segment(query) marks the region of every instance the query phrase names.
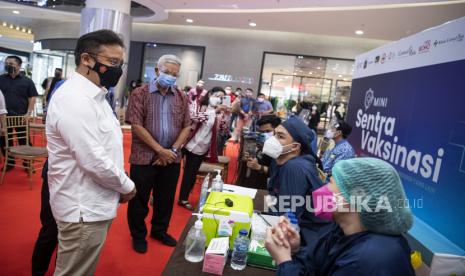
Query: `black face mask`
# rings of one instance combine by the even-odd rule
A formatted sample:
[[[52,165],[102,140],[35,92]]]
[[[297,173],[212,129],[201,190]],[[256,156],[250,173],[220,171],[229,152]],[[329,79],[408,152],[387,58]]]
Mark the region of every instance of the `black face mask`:
[[[110,67],[96,61],[96,62],[93,68],[88,68],[96,72],[99,76],[101,85],[107,88],[114,87],[116,86],[119,80],[123,73],[123,71],[121,67]]]
[[[15,70],[15,67],[11,65],[7,64],[5,66],[5,72],[7,72],[9,74],[14,74]]]

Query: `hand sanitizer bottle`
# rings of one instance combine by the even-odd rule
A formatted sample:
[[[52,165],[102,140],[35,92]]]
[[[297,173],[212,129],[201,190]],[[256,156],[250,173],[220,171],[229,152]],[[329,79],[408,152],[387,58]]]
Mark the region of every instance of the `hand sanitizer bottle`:
[[[216,170],[217,174],[213,181],[212,186],[212,191],[222,192],[223,188],[223,186],[224,182],[222,181],[221,174],[221,170],[220,169]]]
[[[206,241],[206,236],[203,230],[203,223],[201,220],[202,215],[198,213],[194,213],[193,215],[197,215],[198,219],[192,227],[188,233],[186,239],[185,259],[190,262],[196,263],[201,262],[204,258],[205,245]]]

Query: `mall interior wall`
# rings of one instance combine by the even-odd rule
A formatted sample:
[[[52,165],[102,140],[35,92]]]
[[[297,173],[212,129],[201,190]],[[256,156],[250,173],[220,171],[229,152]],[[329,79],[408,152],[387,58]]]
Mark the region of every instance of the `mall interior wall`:
[[[263,56],[263,51],[272,52],[346,59],[354,59],[357,55],[387,43],[389,41],[359,38],[312,35],[296,33],[240,29],[231,29],[206,27],[173,25],[134,23],[131,40],[158,43],[199,46],[205,47],[205,53],[202,78],[207,81],[209,86],[220,85],[225,85],[225,82],[210,79],[215,78],[215,74],[228,75],[234,79],[251,78],[251,83],[228,83],[242,88],[251,87],[256,90],[259,86],[260,74]],[[59,29],[49,23],[35,27],[35,40],[57,38],[77,38],[79,33],[79,22],[63,22]]]

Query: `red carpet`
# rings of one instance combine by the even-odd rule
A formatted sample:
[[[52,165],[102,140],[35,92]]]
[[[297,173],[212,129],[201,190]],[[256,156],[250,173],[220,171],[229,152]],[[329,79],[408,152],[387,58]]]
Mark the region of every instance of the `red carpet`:
[[[33,189],[29,190],[26,172],[16,168],[6,174],[4,184],[0,186],[0,219],[1,223],[0,230],[0,275],[31,275],[31,258],[33,249],[40,227],[40,218],[39,220],[41,180],[39,171],[33,175]],[[119,209],[117,218],[113,222],[97,268],[96,275],[160,275],[171,254],[173,249],[148,238],[148,252],[144,254],[138,254],[133,251],[126,217],[127,205],[123,204]],[[191,214],[188,210],[179,207],[175,204],[170,224],[169,233],[178,239]],[[229,184],[234,178],[234,173],[237,162],[238,145],[228,144],[226,155],[231,157],[228,180]],[[129,165],[127,161],[129,156],[131,136],[130,132],[124,131],[124,141],[126,168],[129,172]],[[189,200],[196,205],[198,200],[200,185],[197,184]],[[53,266],[56,259],[52,259],[51,266],[47,275],[53,275]],[[150,212],[146,221],[148,227],[151,216]],[[180,184],[178,183],[178,193]]]

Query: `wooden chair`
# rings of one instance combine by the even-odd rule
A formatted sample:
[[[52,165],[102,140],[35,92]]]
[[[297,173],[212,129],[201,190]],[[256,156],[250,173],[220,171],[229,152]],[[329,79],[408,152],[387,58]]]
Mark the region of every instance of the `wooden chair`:
[[[229,164],[231,159],[227,156],[218,156],[218,164],[222,166],[223,168],[222,172],[223,174],[223,180],[226,184],[227,183],[228,175]]]
[[[5,159],[2,176],[0,182],[2,185],[5,177],[7,165],[25,168],[28,174],[29,186],[32,190],[32,174],[36,169],[40,169],[45,161],[44,159],[48,156],[46,147],[38,147],[30,146],[29,134],[29,124],[25,116],[7,116],[5,122],[3,129],[6,143],[5,148]],[[18,140],[25,140],[27,145],[19,145]],[[15,161],[16,158],[24,160],[18,164]]]

